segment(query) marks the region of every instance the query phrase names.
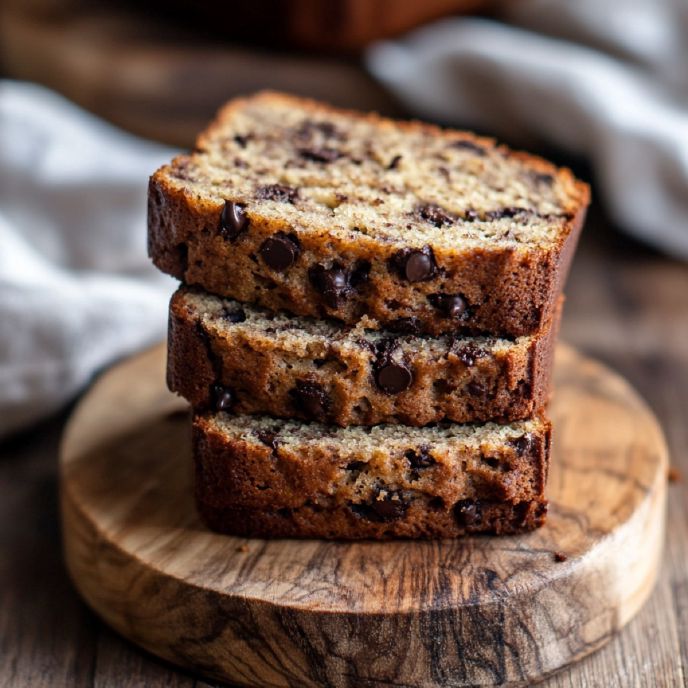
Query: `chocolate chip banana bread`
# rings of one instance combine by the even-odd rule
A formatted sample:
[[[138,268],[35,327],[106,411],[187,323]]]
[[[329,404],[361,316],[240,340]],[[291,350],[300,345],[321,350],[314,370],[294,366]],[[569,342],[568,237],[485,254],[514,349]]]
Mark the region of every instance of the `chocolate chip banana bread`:
[[[195,416],[193,436],[198,510],[209,526],[218,531],[246,536],[282,536],[334,538],[453,537],[471,533],[515,533],[530,530],[544,523],[547,504],[543,494],[547,474],[550,444],[550,423],[540,418],[504,425],[441,425],[423,428],[385,425],[368,428],[355,427],[343,428],[252,416],[232,416],[222,413]]]
[[[181,287],[171,300],[168,345],[168,386],[189,400],[194,407],[230,411],[241,414],[265,414],[286,418],[299,418],[344,426],[386,423],[420,426],[444,420],[459,422],[506,421],[526,418],[541,410],[547,400],[558,317],[537,334],[510,340],[493,337],[442,336],[435,338],[413,334],[413,321],[403,324],[404,333],[369,329],[365,316],[354,328],[344,328],[331,321],[289,316],[213,296],[196,288]]]
[[[534,333],[552,319],[589,200],[589,189],[569,172],[527,154],[514,152],[485,138],[417,123],[405,123],[339,110],[307,100],[274,93],[264,93],[230,102],[198,140],[195,152],[176,159],[152,175],[149,188],[149,252],[157,267],[183,281],[217,294],[300,315],[333,318],[352,325],[365,315],[389,329],[412,318],[418,332],[434,335],[449,333],[487,333],[514,337]]]

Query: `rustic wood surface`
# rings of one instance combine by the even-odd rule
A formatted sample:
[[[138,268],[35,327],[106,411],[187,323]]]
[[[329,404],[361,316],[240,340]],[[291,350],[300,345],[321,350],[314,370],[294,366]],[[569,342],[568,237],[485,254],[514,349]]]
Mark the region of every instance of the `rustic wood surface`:
[[[204,688],[215,683],[201,680],[145,653],[107,628],[80,600],[69,581],[62,562],[57,491],[57,447],[66,417],[66,412],[0,444],[0,640],[0,686],[25,688],[96,687]],[[618,235],[604,219],[593,213],[586,230],[569,281],[563,337],[623,373],[644,396],[664,426],[674,467],[685,477],[688,473],[688,266],[659,255]],[[658,582],[648,603],[630,623],[601,650],[546,680],[542,685],[551,688],[666,688],[687,685],[688,663],[688,482],[675,475],[669,491],[669,515],[666,546]]]
[[[351,543],[285,540],[253,540],[212,534],[200,524],[193,506],[189,422],[185,403],[170,393],[164,383],[165,349],[163,344],[110,369],[84,398],[66,429],[61,458],[61,494],[66,563],[76,587],[98,614],[123,635],[157,655],[212,676],[255,688],[281,687],[420,686],[527,685],[605,644],[636,612],[652,590],[663,545],[667,466],[666,447],[655,419],[633,390],[619,377],[563,345],[556,351],[555,396],[550,411],[556,429],[549,485],[550,512],[546,526],[528,535],[429,542]]]

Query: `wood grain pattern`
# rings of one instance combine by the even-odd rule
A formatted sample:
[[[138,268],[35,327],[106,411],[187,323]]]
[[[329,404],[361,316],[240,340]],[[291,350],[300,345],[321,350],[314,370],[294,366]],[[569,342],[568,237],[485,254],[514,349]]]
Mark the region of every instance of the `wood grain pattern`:
[[[196,518],[191,499],[187,425],[183,404],[164,389],[164,355],[160,347],[121,365],[103,377],[80,406],[68,428],[62,450],[62,506],[66,558],[73,580],[88,603],[119,632],[152,652],[181,665],[246,686],[454,686],[499,683],[524,685],[600,647],[636,612],[652,588],[663,541],[666,453],[656,420],[624,380],[564,347],[558,353],[553,417],[557,429],[549,488],[552,505],[548,526],[535,533],[514,538],[472,538],[460,541],[405,543],[342,543],[245,540],[205,532]],[[553,560],[557,550],[568,555],[565,563]]]

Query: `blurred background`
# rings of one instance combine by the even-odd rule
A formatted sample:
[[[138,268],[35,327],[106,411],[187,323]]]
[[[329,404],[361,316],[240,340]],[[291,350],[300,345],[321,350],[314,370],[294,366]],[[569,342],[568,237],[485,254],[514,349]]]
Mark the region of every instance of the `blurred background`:
[[[146,254],[146,190],[148,176],[178,151],[188,149],[221,103],[237,95],[268,87],[318,98],[340,105],[474,129],[570,166],[593,186],[594,200],[568,283],[563,338],[619,370],[640,390],[665,427],[674,464],[667,563],[652,601],[612,644],[576,667],[556,686],[609,686],[684,686],[688,654],[685,631],[688,626],[688,491],[680,476],[688,467],[688,1],[682,0],[347,0],[149,0],[0,0],[0,439],[0,547],[16,556],[0,559],[0,644],[8,661],[0,685],[121,685],[125,675],[129,685],[202,685],[124,644],[75,598],[60,562],[55,467],[58,442],[72,403],[97,372],[118,359],[165,338],[168,299],[175,285],[151,267]]]

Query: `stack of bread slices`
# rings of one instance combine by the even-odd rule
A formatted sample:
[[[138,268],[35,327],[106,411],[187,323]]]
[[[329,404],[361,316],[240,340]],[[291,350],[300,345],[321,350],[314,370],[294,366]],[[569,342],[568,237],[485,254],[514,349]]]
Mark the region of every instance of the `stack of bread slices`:
[[[168,385],[193,406],[193,447],[198,511],[211,529],[239,535],[341,538],[454,537],[469,533],[518,533],[544,523],[551,428],[545,414],[565,279],[589,199],[589,189],[566,170],[472,134],[338,110],[310,101],[271,92],[231,101],[198,140],[193,154],[180,156],[152,176],[149,191],[149,252],[157,267],[184,282],[171,301],[168,349]]]

